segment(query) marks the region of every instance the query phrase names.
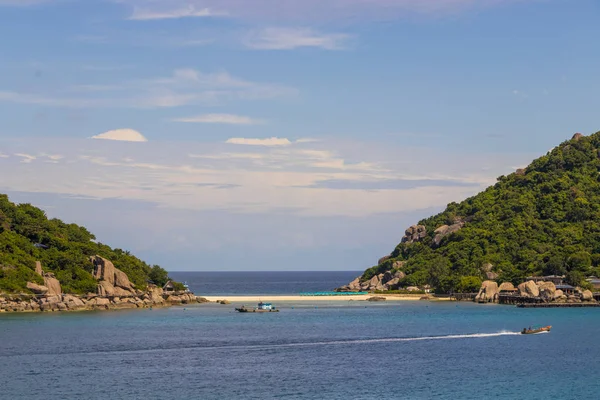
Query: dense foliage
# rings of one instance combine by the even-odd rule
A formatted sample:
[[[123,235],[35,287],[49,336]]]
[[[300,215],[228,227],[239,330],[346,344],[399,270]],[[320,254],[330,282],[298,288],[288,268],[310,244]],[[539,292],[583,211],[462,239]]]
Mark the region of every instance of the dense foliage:
[[[97,254],[112,261],[115,266],[127,274],[131,282],[141,289],[146,288],[148,279],[160,285],[164,285],[168,279],[168,273],[157,265],[152,267],[129,253],[120,249],[113,249],[106,245],[96,242],[94,236],[83,227],[73,224],[67,224],[57,219],[48,219],[43,211],[29,204],[12,204],[6,195],[0,195],[0,292],[26,292],[26,281],[43,284],[43,279],[35,273],[35,262],[40,260],[45,272],[53,272],[60,281],[64,292],[81,294],[96,291],[97,281],[92,277],[93,266],[89,257]]]
[[[485,277],[484,265],[490,263],[499,275],[498,281],[521,283],[527,276],[542,274],[566,275],[568,282],[575,285],[585,284],[585,277],[600,274],[600,132],[587,137],[574,137],[533,162],[524,170],[498,178],[497,183],[483,192],[460,203],[450,203],[442,213],[418,222],[427,228],[427,236],[419,242],[398,244],[389,260],[366,271],[363,280],[390,269],[395,261],[405,261],[401,269],[408,275],[401,281],[401,286],[420,286],[429,284],[439,292],[464,291],[477,287]],[[458,221],[466,221],[462,229],[443,238],[437,246],[433,240],[436,228]]]

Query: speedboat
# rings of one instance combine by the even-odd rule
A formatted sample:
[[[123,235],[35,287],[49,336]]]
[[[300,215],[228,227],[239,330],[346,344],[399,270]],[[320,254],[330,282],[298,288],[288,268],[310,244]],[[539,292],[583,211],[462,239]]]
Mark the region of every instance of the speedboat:
[[[544,326],[546,327],[534,328],[523,328],[523,331],[522,329],[521,334],[535,334],[539,333],[548,332],[551,330],[551,326]]]

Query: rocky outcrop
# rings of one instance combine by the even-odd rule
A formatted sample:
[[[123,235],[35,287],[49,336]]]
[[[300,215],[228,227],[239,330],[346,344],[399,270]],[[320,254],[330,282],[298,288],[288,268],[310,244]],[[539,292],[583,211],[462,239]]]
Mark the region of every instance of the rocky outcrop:
[[[539,289],[535,282],[530,280],[530,281],[525,282],[518,285],[519,295],[523,297],[538,297],[539,295]]]
[[[43,272],[41,263],[40,261],[36,261],[35,266],[35,271],[38,275],[43,276]]]
[[[374,296],[369,298],[368,297],[367,301],[375,302],[376,301],[386,301],[386,298],[384,297],[378,296]]]
[[[378,260],[378,265],[384,264],[383,263],[391,258],[391,256],[389,255],[383,257]]]
[[[584,135],[580,133],[575,133],[572,138],[572,140],[578,140],[583,137],[584,137]]]
[[[539,295],[544,301],[549,302],[554,300],[556,291],[556,287],[553,282],[547,282],[543,281],[545,282],[538,282],[537,284],[539,292]]]
[[[91,294],[84,296],[80,296],[67,294],[63,295],[47,295],[40,298],[36,298],[31,295],[3,295],[6,297],[0,297],[0,312],[31,312],[42,311],[46,312],[61,311],[98,310],[156,307],[183,304],[202,303],[208,302],[205,298],[197,297],[192,293],[186,292],[178,292],[167,295],[162,294],[162,289],[160,289],[160,295],[158,291],[153,293],[153,297],[148,291],[141,296],[118,297],[118,296],[109,297],[99,296],[95,294]]]
[[[58,295],[62,294],[62,289],[60,283],[53,273],[46,273],[42,276],[44,276],[44,286],[48,288],[48,290],[46,294],[51,296],[54,295]]]
[[[589,302],[594,301],[593,293],[589,290],[584,290],[581,296],[581,300],[584,301]]]
[[[402,243],[410,244],[421,240],[427,236],[426,227],[422,225],[414,225],[405,230],[405,234],[401,240]]]
[[[384,291],[397,289],[400,282],[406,275],[403,271],[398,271],[390,270],[372,277],[369,281],[361,281],[361,277],[357,277],[349,284],[336,289],[334,291],[341,292],[374,291],[375,290]],[[404,265],[404,262],[395,261],[393,265]]]
[[[499,287],[499,292],[508,291],[510,291],[511,292],[515,290],[515,288],[513,284],[509,282],[503,282]]]
[[[464,225],[464,221],[460,220],[451,225],[443,225],[437,228],[434,232],[435,235],[433,241],[436,246],[439,246],[443,238],[447,236],[460,230]]]
[[[114,285],[115,287],[119,287],[129,291],[133,291],[134,290],[133,286],[129,280],[128,276],[125,273],[120,270],[116,268],[114,268]]]
[[[475,296],[475,301],[480,303],[495,302],[498,300],[499,289],[497,283],[493,281],[484,281],[476,297]]]
[[[113,287],[115,284],[115,269],[114,264],[110,261],[99,256],[92,256],[91,260],[94,266],[93,275],[96,280],[109,282]]]
[[[36,284],[31,282],[27,282],[26,287],[30,290],[35,294],[39,295],[43,295],[47,294],[49,290],[48,287]]]

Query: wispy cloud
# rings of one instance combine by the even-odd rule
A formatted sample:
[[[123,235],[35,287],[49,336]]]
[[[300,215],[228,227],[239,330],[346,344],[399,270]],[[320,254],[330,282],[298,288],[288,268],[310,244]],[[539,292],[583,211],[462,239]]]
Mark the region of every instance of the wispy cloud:
[[[130,129],[118,129],[116,130],[112,130],[90,137],[93,139],[99,139],[116,141],[139,142],[147,142],[147,140],[140,132]]]
[[[30,163],[35,160],[37,159],[37,157],[29,154],[23,153],[16,153],[15,156],[22,158],[21,162],[24,163]]]
[[[8,91],[0,91],[0,102],[7,102],[23,104],[32,104],[59,107],[82,108],[95,108],[99,107],[112,108],[116,107],[131,108],[171,108],[187,105],[210,104],[220,104],[233,100],[255,100],[294,95],[297,90],[276,84],[254,82],[235,77],[224,71],[205,73],[194,69],[184,68],[175,70],[171,76],[104,84],[84,84],[59,90],[55,90],[50,94],[39,92],[35,93]],[[76,97],[71,95],[74,91],[78,92]]]
[[[281,138],[274,137],[270,138],[261,139],[251,138],[231,138],[226,141],[226,143],[231,144],[241,145],[262,146],[287,146],[293,144],[290,140],[286,138]]]
[[[210,14],[216,10],[227,10],[229,17],[242,19],[285,23],[339,21],[346,23],[358,23],[367,20],[390,20],[413,14],[430,15],[451,15],[471,9],[478,9],[521,1],[533,2],[537,0],[405,0],[285,0],[155,0],[151,2],[144,0],[114,0],[142,10],[144,15],[166,18],[181,18],[196,13],[203,14],[206,9]]]
[[[209,8],[197,8],[192,4],[188,4],[186,7],[170,8],[165,7],[161,9],[155,9],[135,7],[132,15],[127,19],[134,20],[150,20],[173,19],[196,17],[205,17],[226,16],[227,12],[223,11],[219,11]]]
[[[229,114],[205,114],[191,117],[177,118],[172,121],[176,122],[197,123],[225,124],[238,125],[252,125],[261,124],[265,121],[258,119],[254,119],[249,117]]]
[[[339,50],[344,48],[344,44],[350,36],[346,34],[336,33],[324,33],[318,32],[310,28],[267,28],[259,31],[250,32],[243,41],[246,46],[253,49],[268,50],[288,50],[303,47],[314,47],[329,50]]]

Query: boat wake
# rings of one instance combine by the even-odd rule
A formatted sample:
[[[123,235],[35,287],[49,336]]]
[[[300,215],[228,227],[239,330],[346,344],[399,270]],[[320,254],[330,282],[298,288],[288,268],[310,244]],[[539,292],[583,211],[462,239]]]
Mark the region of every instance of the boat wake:
[[[451,335],[429,336],[417,337],[395,338],[358,339],[352,340],[325,341],[319,342],[292,343],[288,344],[284,344],[266,345],[269,347],[285,347],[308,346],[331,345],[365,344],[374,343],[405,342],[419,341],[438,340],[463,339],[478,338],[487,338],[505,336],[521,335],[521,332],[500,331],[502,332],[490,333],[483,333],[467,334]]]

